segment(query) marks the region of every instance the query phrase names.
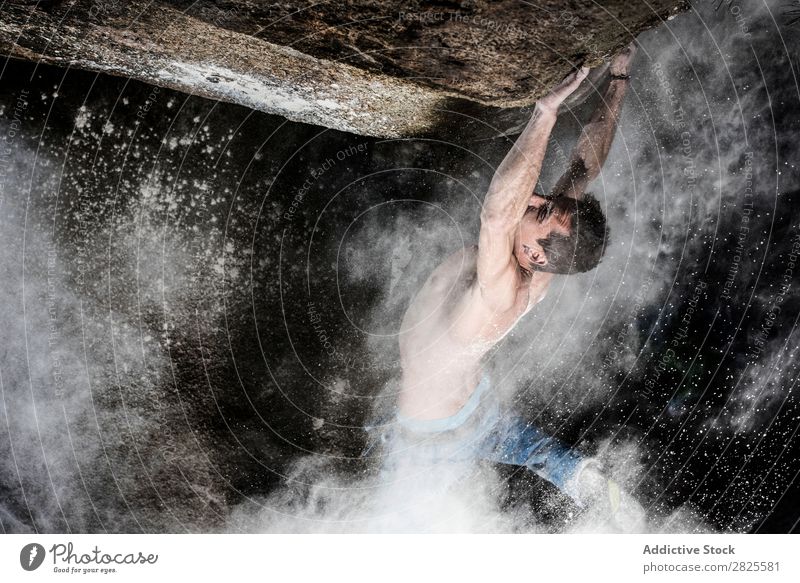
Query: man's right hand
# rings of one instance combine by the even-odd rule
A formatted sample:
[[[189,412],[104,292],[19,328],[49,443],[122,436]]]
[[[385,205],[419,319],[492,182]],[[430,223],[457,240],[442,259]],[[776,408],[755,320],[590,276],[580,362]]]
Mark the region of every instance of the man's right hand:
[[[537,101],[536,107],[545,112],[557,114],[559,107],[567,97],[573,93],[587,75],[590,69],[586,67],[582,67],[566,76],[559,85],[552,90],[544,97]]]
[[[632,42],[616,55],[611,61],[609,71],[612,77],[623,77],[629,74],[631,63],[635,55],[637,48],[634,42]]]

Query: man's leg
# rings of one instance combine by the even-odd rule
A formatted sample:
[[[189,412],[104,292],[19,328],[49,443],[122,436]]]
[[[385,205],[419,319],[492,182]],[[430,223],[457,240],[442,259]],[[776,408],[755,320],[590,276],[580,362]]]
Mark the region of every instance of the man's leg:
[[[566,494],[574,498],[574,493],[570,487],[570,483],[585,458],[562,441],[546,434],[517,416],[503,416],[481,445],[479,452],[480,458],[498,463],[524,466],[553,484]],[[575,499],[576,503],[581,505],[581,501]]]
[[[499,417],[495,428],[484,440],[476,453],[483,459],[497,463],[511,464],[526,467],[556,486],[582,508],[592,507],[604,517],[613,531],[640,532],[645,531],[646,519],[644,511],[635,499],[629,495],[603,473],[600,463],[593,457],[583,456],[564,442],[543,432],[521,418],[512,415]]]
[[[586,465],[584,457],[565,443],[546,434],[517,415],[504,414],[495,394],[491,392],[489,378],[485,376],[469,401],[469,420],[460,419],[458,414],[446,419],[420,421],[395,418],[388,432],[379,432],[361,455],[365,457],[381,448],[384,467],[391,459],[398,460],[403,459],[432,464],[479,459],[527,467],[541,477],[551,482],[581,505],[577,491],[571,486],[580,466]],[[379,443],[385,447],[375,448]]]

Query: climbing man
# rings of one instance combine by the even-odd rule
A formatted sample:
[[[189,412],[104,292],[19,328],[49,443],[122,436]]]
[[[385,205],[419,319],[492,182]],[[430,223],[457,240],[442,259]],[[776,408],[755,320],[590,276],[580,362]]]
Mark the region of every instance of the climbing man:
[[[478,244],[460,249],[444,260],[432,273],[412,301],[404,317],[399,336],[402,370],[396,414],[382,438],[390,448],[385,455],[387,462],[395,455],[427,456],[428,461],[439,463],[449,460],[480,459],[525,466],[558,487],[581,507],[603,503],[621,529],[637,528],[643,516],[640,506],[602,474],[598,461],[582,455],[513,414],[501,414],[484,369],[487,354],[544,296],[555,275],[589,271],[599,264],[607,243],[608,229],[600,204],[584,190],[599,174],[610,149],[629,80],[629,67],[636,48],[632,45],[611,60],[609,85],[575,146],[566,171],[547,197],[534,193],[548,142],[560,105],[575,91],[589,71],[585,67],[570,74],[552,91],[537,102],[530,121],[494,174],[483,204]]]

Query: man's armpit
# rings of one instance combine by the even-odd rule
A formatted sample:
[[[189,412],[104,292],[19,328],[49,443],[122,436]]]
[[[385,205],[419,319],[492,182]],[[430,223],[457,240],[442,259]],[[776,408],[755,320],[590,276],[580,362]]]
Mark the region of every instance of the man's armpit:
[[[482,302],[493,311],[510,309],[516,301],[517,290],[519,283],[519,271],[517,267],[516,260],[512,259],[506,267],[492,277],[484,278],[482,281],[479,276],[477,286],[481,302]]]

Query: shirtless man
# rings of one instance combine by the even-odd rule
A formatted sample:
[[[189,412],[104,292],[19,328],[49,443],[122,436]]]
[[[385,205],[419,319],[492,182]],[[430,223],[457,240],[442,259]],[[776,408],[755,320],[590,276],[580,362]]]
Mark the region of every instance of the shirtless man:
[[[403,415],[418,419],[435,419],[453,415],[465,405],[481,379],[484,355],[536,304],[543,299],[555,274],[588,271],[596,266],[604,251],[607,234],[605,219],[595,198],[583,194],[588,184],[598,176],[614,139],[616,122],[628,84],[627,72],[633,49],[628,49],[612,61],[610,86],[575,147],[567,171],[548,198],[534,193],[551,131],[554,126],[560,104],[576,89],[589,71],[584,68],[569,75],[556,89],[538,101],[529,123],[494,174],[483,204],[478,244],[458,250],[437,267],[408,308],[401,327],[400,346],[403,375],[398,408]]]
[[[483,422],[479,440],[464,429],[489,387],[483,371],[485,354],[536,304],[543,299],[554,275],[588,271],[600,262],[609,232],[598,202],[583,191],[599,174],[611,146],[627,85],[629,66],[635,50],[632,45],[613,59],[610,68],[611,79],[602,101],[583,130],[565,172],[548,198],[534,193],[550,135],[561,103],[576,89],[589,72],[585,67],[572,73],[560,85],[537,102],[531,119],[494,175],[482,206],[479,244],[456,251],[434,270],[407,310],[399,333],[402,369],[397,418],[402,430],[425,438],[419,441],[427,445],[443,436],[457,445],[445,451],[527,466],[562,489],[581,505],[586,501],[580,489],[588,484],[615,489],[615,484],[606,480],[576,452],[518,419],[491,420],[501,428],[487,432]],[[585,477],[583,486],[576,484],[577,475],[588,467]],[[608,494],[619,499],[619,489]]]

